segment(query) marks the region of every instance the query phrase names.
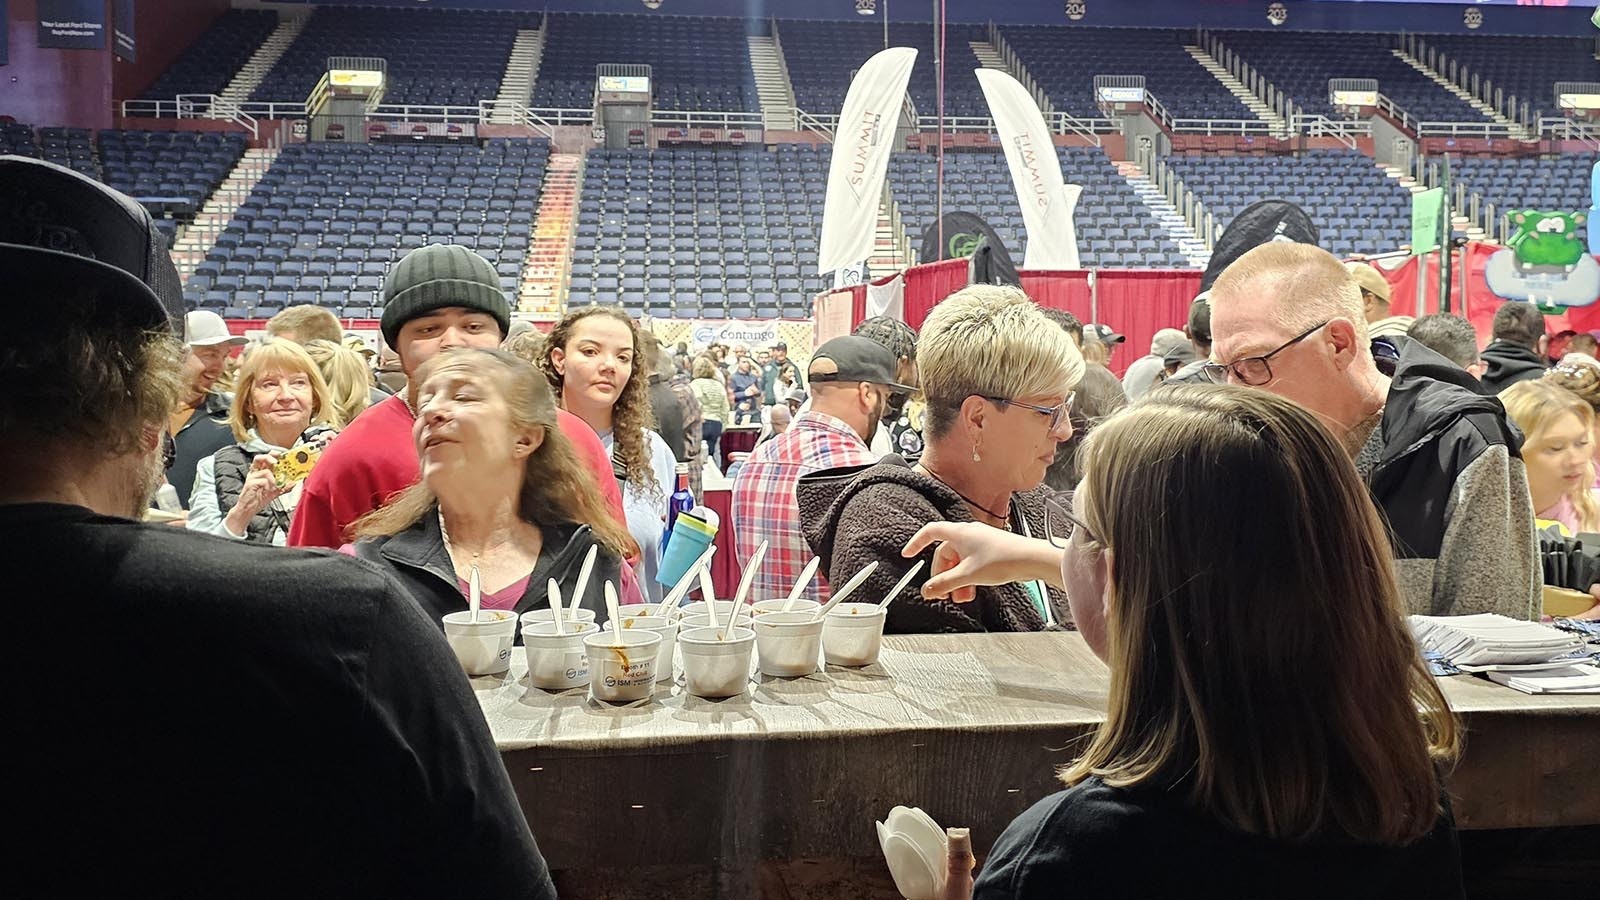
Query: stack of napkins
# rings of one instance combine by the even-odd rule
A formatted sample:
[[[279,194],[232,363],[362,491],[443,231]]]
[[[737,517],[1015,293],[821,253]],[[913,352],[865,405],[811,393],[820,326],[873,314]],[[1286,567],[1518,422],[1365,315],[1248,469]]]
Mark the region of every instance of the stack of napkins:
[[[1535,622],[1518,620],[1495,614],[1480,614],[1465,616],[1445,617],[1411,616],[1410,620],[1415,637],[1424,649],[1436,651],[1457,666],[1467,671],[1488,667],[1546,664],[1565,656],[1581,653],[1584,646],[1581,637]]]
[[[1565,694],[1600,694],[1600,667],[1593,665],[1574,665],[1533,672],[1489,671],[1486,676],[1496,682],[1528,694],[1558,693]]]

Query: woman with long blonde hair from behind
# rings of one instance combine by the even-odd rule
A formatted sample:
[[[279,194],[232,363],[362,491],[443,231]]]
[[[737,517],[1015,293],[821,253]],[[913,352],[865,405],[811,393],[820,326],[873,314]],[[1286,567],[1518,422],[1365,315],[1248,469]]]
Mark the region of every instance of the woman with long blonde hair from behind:
[[[979,526],[942,523],[925,528],[905,550],[911,555],[940,540],[926,594],[1038,576],[1066,589],[1085,642],[1111,669],[1105,722],[1079,757],[1059,773],[1068,788],[1039,802],[1013,822],[993,848],[974,892],[974,898],[1159,897],[1462,897],[1460,855],[1440,770],[1458,753],[1458,725],[1417,650],[1404,617],[1384,525],[1347,454],[1329,431],[1299,405],[1265,393],[1222,386],[1161,390],[1100,425],[1085,444],[1084,477],[1070,502],[1073,530],[1038,541]]]
[[[310,340],[303,345],[306,351],[317,364],[327,384],[335,420],[340,428],[345,427],[370,405],[372,398],[373,382],[366,362],[356,350],[324,340]]]
[[[1526,470],[1536,519],[1541,528],[1557,522],[1568,535],[1600,531],[1600,504],[1594,496],[1595,467],[1593,452],[1594,409],[1577,394],[1545,378],[1515,383],[1499,394],[1509,417],[1525,435],[1521,453]]]

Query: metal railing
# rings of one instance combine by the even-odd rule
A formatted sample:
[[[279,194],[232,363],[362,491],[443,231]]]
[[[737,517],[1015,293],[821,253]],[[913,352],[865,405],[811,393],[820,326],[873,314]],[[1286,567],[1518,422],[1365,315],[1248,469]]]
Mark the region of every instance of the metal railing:
[[[797,107],[794,110],[797,128],[803,131],[811,131],[822,136],[831,143],[834,139],[838,123],[838,116],[814,116]]]
[[[1563,95],[1600,95],[1600,83],[1572,81],[1561,81],[1555,83],[1553,89],[1553,101],[1557,109],[1564,111],[1570,108],[1562,101]]]
[[[1034,99],[1047,120],[1057,111],[1047,92],[1036,81],[1027,70],[1020,57],[1008,43],[997,25],[992,20],[989,24],[989,41],[999,54],[1007,72],[1018,80]]]
[[[1521,139],[1523,132],[1521,126],[1496,122],[1419,122],[1416,131],[1418,137],[1480,138],[1488,139]]]
[[[1383,112],[1403,130],[1414,136],[1418,133],[1418,127],[1420,123],[1403,108],[1394,103],[1389,97],[1380,93],[1378,97],[1377,109]]]
[[[708,111],[652,110],[650,122],[653,127],[682,128],[711,128],[757,130],[763,128],[764,119],[762,114],[739,111]]]
[[[1255,119],[1213,119],[1171,118],[1169,126],[1174,133],[1195,134],[1210,136],[1219,135],[1273,135],[1279,132],[1268,122]]]
[[[1435,72],[1479,102],[1489,106],[1495,115],[1512,122],[1523,134],[1510,133],[1514,138],[1535,130],[1534,113],[1531,102],[1523,101],[1495,85],[1492,81],[1427,44],[1419,34],[1401,33],[1397,38],[1397,49],[1417,62]]]
[[[1582,142],[1586,148],[1600,150],[1600,124],[1580,122],[1567,117],[1546,117],[1538,119],[1538,133],[1540,137],[1552,140],[1574,140]]]
[[[1201,200],[1172,169],[1169,163],[1152,148],[1141,147],[1135,152],[1136,161],[1151,183],[1161,195],[1178,213],[1185,225],[1206,248],[1208,252],[1213,249],[1220,230],[1217,220]]]
[[[1268,107],[1270,113],[1283,121],[1284,125],[1279,131],[1279,136],[1287,137],[1292,133],[1289,124],[1296,111],[1292,100],[1267,78],[1256,70],[1238,54],[1226,47],[1216,35],[1201,28],[1196,30],[1198,46],[1222,67],[1232,77],[1243,85],[1251,94]]]
[[[1291,121],[1291,129],[1294,133],[1303,134],[1309,137],[1333,137],[1351,149],[1358,149],[1358,139],[1371,135],[1372,127],[1369,121],[1334,119],[1317,114],[1295,113]]]

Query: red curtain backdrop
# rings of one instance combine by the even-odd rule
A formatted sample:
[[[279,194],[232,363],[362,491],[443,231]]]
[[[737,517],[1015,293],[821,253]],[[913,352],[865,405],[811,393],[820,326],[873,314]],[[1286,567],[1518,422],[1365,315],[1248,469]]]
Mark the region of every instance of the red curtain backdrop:
[[[905,271],[904,319],[907,324],[918,330],[933,307],[946,298],[969,284],[969,259],[951,259],[931,264],[915,266]]]
[[[1083,270],[1052,271],[1048,270],[1030,271],[1019,271],[1022,287],[1029,297],[1045,308],[1058,309],[1071,313],[1083,322],[1092,321],[1092,309],[1091,290],[1089,282],[1090,272]]]
[[[1468,318],[1478,334],[1480,347],[1492,340],[1492,322],[1495,312],[1504,301],[1490,291],[1484,276],[1484,269],[1490,256],[1501,249],[1500,245],[1471,241],[1456,256],[1452,266],[1451,313]],[[1393,270],[1379,269],[1392,286],[1391,309],[1396,314],[1414,315],[1416,284],[1420,268],[1419,260],[1415,258]],[[1584,332],[1600,328],[1600,302],[1586,307],[1573,308],[1563,315],[1546,315],[1547,330],[1552,334],[1569,329]],[[1424,307],[1427,314],[1438,312],[1438,293],[1439,267],[1437,254],[1425,257],[1427,293]]]
[[[1147,354],[1155,332],[1163,328],[1180,328],[1186,323],[1190,304],[1199,289],[1202,273],[1196,270],[1103,270],[1096,275],[1095,302],[1099,323],[1107,325],[1128,339],[1114,354],[1108,367],[1120,378],[1131,362]]]

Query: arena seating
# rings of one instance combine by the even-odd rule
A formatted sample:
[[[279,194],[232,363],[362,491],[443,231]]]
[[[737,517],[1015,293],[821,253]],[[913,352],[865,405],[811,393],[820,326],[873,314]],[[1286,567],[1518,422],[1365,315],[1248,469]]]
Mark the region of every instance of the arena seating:
[[[754,83],[743,19],[653,15],[599,14],[549,14],[548,31],[535,89],[534,106],[541,107],[592,109],[597,64],[649,64],[652,68],[655,109],[668,110],[761,111]]]
[[[322,7],[312,16],[301,33],[252,94],[252,101],[303,102],[326,72],[329,56],[368,56],[386,59],[388,80],[384,104],[464,106],[495,98],[518,30],[538,27],[537,13],[448,10],[387,9]]]
[[[1102,116],[1095,100],[1093,79],[1098,75],[1145,75],[1147,88],[1176,118],[1255,119],[1251,112],[1183,49],[1193,41],[1193,33],[1159,29],[1097,28],[1046,26],[1002,26],[1002,35],[1058,108],[1083,119]]]
[[[1520,159],[1471,158],[1452,161],[1452,177],[1466,185],[1469,190],[1481,193],[1486,201],[1494,204],[1498,210],[1527,209],[1557,211],[1586,211],[1591,207],[1590,174],[1597,159],[1588,156],[1572,155],[1551,159],[1524,158]]]
[[[1531,103],[1536,117],[1562,115],[1555,105],[1554,86],[1557,81],[1600,82],[1600,62],[1595,59],[1595,42],[1590,37],[1547,37],[1427,35],[1424,41],[1472,71],[1486,77],[1506,93]]]
[[[99,179],[101,175],[96,161],[90,130],[78,128],[46,127],[38,129],[37,136],[40,149],[39,157]]]
[[[1394,35],[1320,32],[1228,31],[1216,33],[1224,46],[1239,54],[1245,61],[1308,112],[1336,118],[1346,118],[1329,104],[1328,81],[1333,78],[1372,78],[1378,81],[1379,91],[1419,121],[1485,122],[1486,116],[1392,54],[1396,43]]]
[[[1067,182],[1084,186],[1075,217],[1081,263],[1086,267],[1183,268],[1190,267],[1173,242],[1103,152],[1093,148],[1058,148],[1058,156]],[[1004,241],[1018,267],[1022,265],[1026,248],[1026,232],[1009,169],[1002,153],[993,151],[946,154],[945,211],[970,211],[982,217]],[[893,155],[889,178],[914,246],[919,246],[923,232],[936,220],[936,161],[930,154],[907,152]]]
[[[809,313],[811,292],[822,286],[814,271],[830,153],[807,146],[788,145],[774,151],[723,148],[644,151],[590,150],[580,206],[568,303],[618,302],[632,313],[683,318],[800,317]]]
[[[840,111],[854,72],[883,47],[882,25],[871,23],[781,20],[776,23],[798,108],[814,115],[837,115]],[[973,71],[979,64],[968,43],[987,40],[986,27],[953,23],[948,26],[945,45],[950,61],[946,68],[946,116],[986,117],[990,114]],[[934,36],[930,24],[890,24],[891,44],[917,48],[918,54],[907,89],[920,115],[936,115],[937,100]]]
[[[187,299],[235,318],[265,317],[288,305],[314,302],[348,318],[375,318],[380,312],[382,283],[390,265],[408,251],[431,242],[451,242],[473,247],[497,266],[504,289],[514,293],[525,257],[549,149],[545,141],[493,140],[483,145],[291,145],[284,150],[186,285]]]
[[[279,21],[276,11],[253,9],[233,9],[226,12],[164,72],[140,95],[147,100],[170,100],[180,94],[220,94],[240,69],[273,31]]]
[[[27,124],[12,122],[0,123],[0,154],[25,156],[40,159],[41,155],[33,127]]]
[[[1298,156],[1250,157],[1170,156],[1170,166],[1220,223],[1227,223],[1252,202],[1263,199],[1284,199],[1302,206],[1321,230],[1321,246],[1338,255],[1391,251],[1410,241],[1411,192],[1376,167],[1372,159],[1354,150],[1309,150]]]
[[[245,152],[248,143],[243,133],[196,132],[100,131],[98,138],[103,180],[113,187],[179,217],[192,217],[223,181]]]

